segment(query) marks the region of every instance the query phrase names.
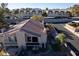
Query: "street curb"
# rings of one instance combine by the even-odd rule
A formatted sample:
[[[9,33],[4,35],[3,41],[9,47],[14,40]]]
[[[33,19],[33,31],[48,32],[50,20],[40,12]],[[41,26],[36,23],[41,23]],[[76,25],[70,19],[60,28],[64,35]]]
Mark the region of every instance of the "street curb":
[[[76,56],[75,52],[66,44],[63,45],[69,49],[72,56]]]

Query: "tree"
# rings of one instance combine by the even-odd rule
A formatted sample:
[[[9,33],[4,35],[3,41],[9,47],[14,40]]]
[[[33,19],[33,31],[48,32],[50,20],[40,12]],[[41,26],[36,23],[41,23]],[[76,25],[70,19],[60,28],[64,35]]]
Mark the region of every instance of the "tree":
[[[43,12],[42,15],[43,17],[47,17],[47,13],[45,12]]]
[[[6,8],[8,4],[9,3],[1,3],[1,8]]]
[[[74,5],[71,9],[72,15],[75,16],[79,16],[79,5]]]
[[[6,14],[10,13],[10,11],[7,7],[8,3],[1,3],[0,6],[4,11],[4,14],[8,13]]]
[[[10,10],[7,8],[5,8],[5,12],[8,13],[10,13]]]
[[[61,46],[62,45],[66,42],[65,38],[67,37],[62,33],[61,33],[57,35],[56,38],[56,43]]]
[[[69,11],[66,12],[69,17],[72,17],[72,13]]]
[[[56,49],[62,51],[66,50],[64,49],[64,45],[67,45],[65,44],[66,42],[65,38],[66,40],[66,36],[62,33],[61,33],[57,35],[56,38]]]
[[[0,28],[3,28],[7,26],[6,22],[4,20],[4,10],[0,8]]]
[[[48,8],[45,9],[48,10]]]
[[[8,28],[8,24],[6,23],[4,19],[5,19],[4,16],[5,11],[1,6],[0,9],[0,29],[4,28]]]
[[[35,15],[36,16],[32,16],[31,19],[34,20],[42,22],[44,18],[43,16],[39,16]]]
[[[19,9],[16,9],[14,12],[14,14],[18,14],[19,13]]]
[[[0,20],[1,22],[4,18],[4,9],[0,8]]]

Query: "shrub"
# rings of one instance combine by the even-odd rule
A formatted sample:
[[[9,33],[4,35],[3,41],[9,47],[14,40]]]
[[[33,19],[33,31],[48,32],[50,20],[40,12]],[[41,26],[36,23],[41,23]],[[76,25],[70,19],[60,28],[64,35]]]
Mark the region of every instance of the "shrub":
[[[57,35],[56,38],[56,43],[59,45],[61,45],[65,43],[67,41],[65,40],[66,36],[62,33],[61,33]]]

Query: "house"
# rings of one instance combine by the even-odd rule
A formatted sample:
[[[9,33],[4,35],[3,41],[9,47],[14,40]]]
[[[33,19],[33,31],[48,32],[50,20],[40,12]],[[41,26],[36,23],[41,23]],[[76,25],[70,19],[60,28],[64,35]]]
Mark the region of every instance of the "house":
[[[52,10],[48,10],[48,17],[53,17],[54,15]]]
[[[37,15],[42,15],[42,9],[37,8],[33,8],[35,9],[32,9],[30,13],[31,13],[32,16]]]
[[[19,21],[16,20],[16,16],[9,15],[5,15],[5,22],[9,24],[15,24]]]
[[[64,26],[66,29],[79,38],[79,21],[73,21],[69,23]]]
[[[25,18],[23,19],[29,18],[35,15],[42,15],[44,11],[45,12],[46,12],[48,16],[46,17],[69,17],[70,15],[69,16],[70,9],[49,9],[47,10],[38,8],[34,8],[28,9],[30,8],[24,9],[23,8],[21,9],[20,10],[19,14],[21,18]]]
[[[48,17],[69,17],[69,13],[68,15],[69,10],[67,9],[49,9],[48,12]]]
[[[14,26],[12,27],[14,28],[12,28],[6,32],[2,33],[0,33],[0,41],[3,45],[5,48],[6,50],[8,47],[12,47],[23,48],[30,49],[28,48],[32,49],[45,48],[46,48],[47,37],[46,30],[44,27],[44,26],[41,22],[29,19],[30,20],[27,20],[23,21],[18,24]]]

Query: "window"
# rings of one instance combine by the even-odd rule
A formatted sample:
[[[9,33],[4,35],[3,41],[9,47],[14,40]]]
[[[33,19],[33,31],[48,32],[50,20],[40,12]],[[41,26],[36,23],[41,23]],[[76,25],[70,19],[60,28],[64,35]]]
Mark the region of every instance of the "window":
[[[55,11],[55,14],[59,14],[59,12],[57,11]]]
[[[27,37],[27,42],[38,42],[38,38],[36,37],[29,37],[31,36]]]
[[[10,36],[12,37],[8,37],[10,43],[11,42],[17,42],[17,40],[15,36]]]
[[[31,37],[27,37],[27,42],[31,42]]]
[[[8,37],[10,43],[12,41],[11,38],[12,37]]]
[[[44,48],[44,43],[42,43],[42,48]]]
[[[38,42],[38,38],[36,37],[32,37],[32,42]]]
[[[15,38],[15,42],[17,42],[17,39],[15,35],[14,40]]]

